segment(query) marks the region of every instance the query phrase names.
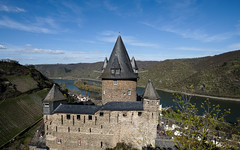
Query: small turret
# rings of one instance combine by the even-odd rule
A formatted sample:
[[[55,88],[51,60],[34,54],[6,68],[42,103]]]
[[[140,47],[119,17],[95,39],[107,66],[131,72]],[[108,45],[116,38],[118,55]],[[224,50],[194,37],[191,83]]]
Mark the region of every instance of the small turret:
[[[105,57],[105,58],[102,69],[102,73],[103,73],[108,63],[107,57]]]
[[[134,57],[132,57],[131,62],[132,67],[135,74],[136,73],[137,75],[138,71],[138,68]]]
[[[157,111],[158,109],[158,107],[160,103],[160,98],[151,81],[152,80],[149,80],[147,85],[146,86],[143,96],[143,98],[144,110],[153,111]]]
[[[65,97],[55,84],[53,86],[43,101],[43,114],[51,114],[56,107],[61,103],[67,103],[67,102]]]

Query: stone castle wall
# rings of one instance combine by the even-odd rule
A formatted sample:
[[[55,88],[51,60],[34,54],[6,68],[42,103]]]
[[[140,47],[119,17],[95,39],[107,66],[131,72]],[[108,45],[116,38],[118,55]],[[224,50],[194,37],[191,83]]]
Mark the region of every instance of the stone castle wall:
[[[111,101],[136,101],[137,95],[136,89],[137,83],[136,81],[132,80],[102,80],[102,103],[104,104]]]
[[[140,148],[143,146],[150,144],[155,145],[155,141],[156,135],[158,114],[157,112],[143,111],[99,111],[92,115],[76,114],[62,114],[44,115],[45,128],[46,136],[46,145],[52,149],[76,149],[93,150],[104,149],[108,147],[114,147],[119,142],[132,143],[134,147]],[[79,120],[78,115],[81,116]]]

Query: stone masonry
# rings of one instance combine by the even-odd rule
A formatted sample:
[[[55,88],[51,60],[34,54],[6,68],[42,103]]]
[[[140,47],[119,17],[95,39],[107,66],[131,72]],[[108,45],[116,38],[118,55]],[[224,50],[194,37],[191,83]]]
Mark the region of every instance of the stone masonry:
[[[141,101],[137,101],[137,93],[136,89],[138,76],[138,69],[134,57],[130,63],[129,57],[120,35],[119,35],[109,60],[105,59],[102,71],[102,106],[92,105],[66,104],[66,99],[59,90],[55,84],[43,101],[43,108],[46,142],[46,146],[51,150],[75,150],[79,149],[86,150],[98,150],[115,147],[117,143],[122,142],[131,144],[136,148],[140,149],[144,146],[150,145],[155,146],[155,140],[157,135],[158,115],[158,107],[160,103],[160,99],[150,79],[141,98]]]
[[[137,97],[136,88],[137,83],[136,81],[128,80],[103,80],[102,83],[102,103],[105,104],[108,102],[112,101],[113,99],[116,101],[136,101]]]

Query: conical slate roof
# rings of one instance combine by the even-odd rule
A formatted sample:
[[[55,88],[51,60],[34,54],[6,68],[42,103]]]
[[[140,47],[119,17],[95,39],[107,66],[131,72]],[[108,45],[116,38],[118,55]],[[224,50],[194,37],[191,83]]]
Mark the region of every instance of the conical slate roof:
[[[106,56],[103,64],[103,69],[105,69],[107,65],[108,61]]]
[[[103,78],[101,79],[136,79],[138,78],[138,74],[134,73],[129,57],[125,47],[122,40],[121,36],[119,35],[116,42],[110,57],[106,67],[101,77]]]
[[[64,100],[66,99],[62,93],[57,87],[55,84],[53,86],[43,101],[44,102],[51,102],[55,101]]]
[[[152,100],[158,100],[160,98],[153,85],[151,81],[152,80],[149,80],[144,92],[143,97],[144,98]]]
[[[134,57],[132,57],[131,62],[132,67],[134,72],[137,73],[138,68]]]
[[[105,57],[104,62],[102,67],[102,71],[103,73],[108,63],[107,57]]]

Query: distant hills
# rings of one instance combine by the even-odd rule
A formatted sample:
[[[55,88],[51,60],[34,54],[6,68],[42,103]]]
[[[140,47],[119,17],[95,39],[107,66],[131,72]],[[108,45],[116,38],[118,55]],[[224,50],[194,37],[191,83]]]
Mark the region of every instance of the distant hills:
[[[195,89],[195,93],[205,95],[227,97],[240,98],[240,50],[236,50],[218,55],[199,58],[181,59],[176,59],[161,61],[160,62],[154,61],[136,61],[140,72],[139,74],[140,78],[138,82],[138,86],[142,86],[144,87],[148,79],[151,79],[154,84],[156,88],[161,89],[167,90],[184,91],[188,86],[193,85]],[[96,63],[63,64],[43,65],[36,65],[35,68],[48,77],[53,78],[70,78],[68,79],[84,78],[95,79],[100,80],[99,76],[101,75],[102,62],[98,62]]]
[[[52,86],[53,82],[44,76],[32,66],[23,66],[19,64],[15,61],[9,60],[7,61],[0,61],[0,148],[7,142],[27,128],[32,125],[42,117],[42,100],[46,95],[50,87]]]

